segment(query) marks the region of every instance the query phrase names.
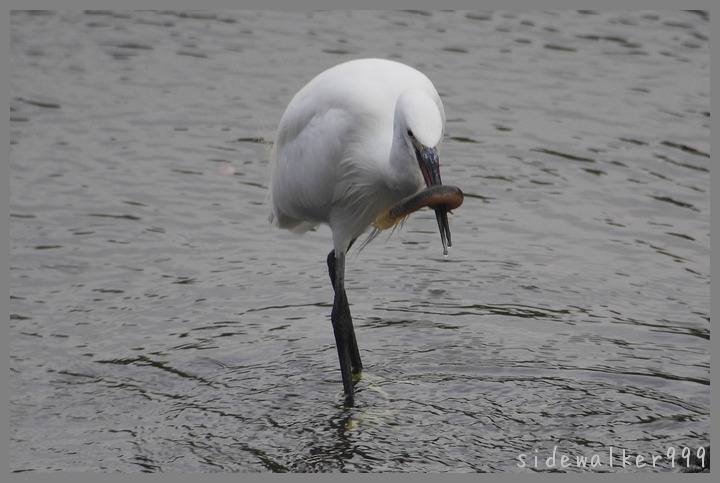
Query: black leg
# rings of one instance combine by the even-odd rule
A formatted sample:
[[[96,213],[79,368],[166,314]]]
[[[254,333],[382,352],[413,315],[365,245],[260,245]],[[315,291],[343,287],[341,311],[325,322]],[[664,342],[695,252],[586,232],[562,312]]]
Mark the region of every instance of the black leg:
[[[334,331],[342,378],[345,397],[345,405],[349,407],[353,406],[354,400],[354,390],[352,376],[352,367],[349,348],[350,345],[348,325],[351,321],[347,307],[347,300],[344,291],[335,291],[334,304],[331,317]]]
[[[345,395],[345,402],[346,406],[352,406],[354,401],[354,392],[352,375],[361,373],[362,366],[353,326],[351,315],[344,286],[344,254],[340,257],[336,257],[334,249],[328,256],[327,260],[330,278],[335,292],[334,303],[331,318],[335,336]]]
[[[361,373],[363,367],[355,334],[349,307],[343,282],[343,286],[341,289],[344,301],[343,305],[345,309],[346,315],[348,322],[349,338],[349,352],[351,361],[352,373],[357,374]],[[331,282],[334,290],[336,290],[337,268],[337,264],[334,249],[329,254],[327,260]],[[342,268],[344,274],[344,265]]]

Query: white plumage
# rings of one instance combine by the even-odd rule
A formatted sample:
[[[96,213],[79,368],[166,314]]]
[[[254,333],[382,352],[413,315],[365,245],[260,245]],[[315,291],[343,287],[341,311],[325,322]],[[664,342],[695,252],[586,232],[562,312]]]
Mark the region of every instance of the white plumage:
[[[422,73],[401,63],[380,59],[362,59],[344,63],[329,69],[314,78],[293,97],[281,119],[271,157],[273,218],[276,226],[302,232],[326,222],[331,227],[336,252],[346,251],[350,242],[362,234],[379,214],[407,196],[423,188],[423,177],[407,134],[408,127],[423,145],[438,148],[442,137],[445,121],[443,105],[431,81]]]

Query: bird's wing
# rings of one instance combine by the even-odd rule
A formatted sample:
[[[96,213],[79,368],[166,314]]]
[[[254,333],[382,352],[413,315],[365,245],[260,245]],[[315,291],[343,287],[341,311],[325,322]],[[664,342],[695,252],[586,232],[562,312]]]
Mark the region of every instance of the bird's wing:
[[[346,144],[350,122],[345,109],[329,106],[321,108],[307,104],[297,106],[290,106],[283,117],[278,131],[276,143],[274,147],[272,194],[275,217],[278,224],[282,227],[304,230],[323,222],[328,222],[330,210],[338,188],[338,168],[347,148]]]

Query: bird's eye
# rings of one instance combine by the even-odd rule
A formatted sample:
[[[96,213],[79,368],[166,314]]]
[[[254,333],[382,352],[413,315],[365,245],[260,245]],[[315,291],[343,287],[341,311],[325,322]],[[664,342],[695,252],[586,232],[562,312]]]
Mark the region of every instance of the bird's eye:
[[[414,137],[413,133],[411,129],[409,129],[408,128],[407,133],[410,138],[413,138]]]

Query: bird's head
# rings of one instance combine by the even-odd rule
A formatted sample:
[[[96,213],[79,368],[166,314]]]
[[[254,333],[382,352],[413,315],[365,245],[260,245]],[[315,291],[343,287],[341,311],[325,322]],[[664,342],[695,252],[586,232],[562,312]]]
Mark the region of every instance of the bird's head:
[[[442,185],[439,161],[439,147],[443,136],[445,120],[444,109],[438,96],[432,96],[423,90],[415,89],[405,91],[397,100],[395,115],[395,131],[397,137],[401,137],[411,163],[418,167],[427,188]],[[445,254],[448,248],[451,244],[450,231],[447,217],[448,207],[441,204],[433,207],[435,211]]]
[[[403,138],[410,156],[417,164],[427,187],[442,184],[439,169],[439,147],[442,139],[444,128],[444,113],[442,105],[439,99],[435,99],[422,90],[413,89],[404,92],[397,101],[395,117],[396,121],[395,128]]]

